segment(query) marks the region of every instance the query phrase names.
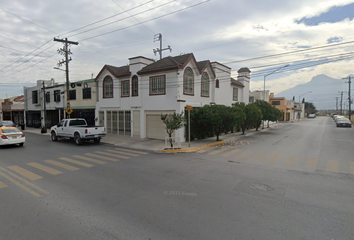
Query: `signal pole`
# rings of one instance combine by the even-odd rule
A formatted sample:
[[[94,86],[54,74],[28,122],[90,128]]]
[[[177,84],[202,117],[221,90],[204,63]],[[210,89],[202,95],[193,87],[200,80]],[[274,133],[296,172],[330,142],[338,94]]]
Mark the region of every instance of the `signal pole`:
[[[154,37],[154,42],[156,41],[160,41],[160,48],[153,49],[154,54],[156,55],[157,51],[158,52],[160,56],[160,61],[162,58],[162,51],[166,50],[170,50],[171,53],[172,49],[168,44],[168,47],[163,49],[162,48],[162,35],[160,32],[158,35],[157,33]]]
[[[70,102],[69,83],[69,61],[73,60],[71,58],[71,56],[69,60],[69,55],[73,54],[72,53],[68,47],[69,47],[69,44],[76,45],[80,44],[77,42],[69,41],[66,37],[64,41],[64,39],[60,39],[54,38],[54,41],[64,43],[64,47],[57,50],[58,53],[65,56],[65,60],[62,60],[57,63],[58,67],[62,66],[65,62],[66,70],[66,92],[67,104],[66,108],[70,107]]]

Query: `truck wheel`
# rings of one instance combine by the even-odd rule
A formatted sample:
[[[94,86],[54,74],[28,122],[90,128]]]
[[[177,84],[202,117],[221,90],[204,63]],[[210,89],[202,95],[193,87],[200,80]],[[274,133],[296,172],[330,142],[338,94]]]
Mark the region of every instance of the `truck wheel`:
[[[57,141],[58,139],[58,138],[55,132],[53,130],[51,133],[51,140],[53,141]]]
[[[76,145],[81,145],[83,142],[83,140],[81,139],[79,134],[77,133],[75,133],[74,138]]]
[[[95,138],[94,141],[94,143],[100,143],[101,139],[99,138]]]

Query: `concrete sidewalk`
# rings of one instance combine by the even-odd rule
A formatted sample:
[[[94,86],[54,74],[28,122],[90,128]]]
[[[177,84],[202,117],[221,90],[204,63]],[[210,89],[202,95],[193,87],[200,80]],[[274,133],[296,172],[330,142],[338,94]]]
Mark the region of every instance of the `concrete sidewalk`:
[[[216,137],[204,139],[193,141],[191,141],[190,146],[188,142],[181,143],[181,149],[165,149],[165,140],[143,139],[135,137],[108,134],[102,138],[101,143],[110,144],[117,146],[140,150],[144,150],[160,152],[167,153],[190,152],[199,150],[210,146],[223,144],[229,141],[239,141],[244,135],[240,132],[234,133],[224,134],[220,136],[221,141],[216,141]],[[254,129],[246,131],[246,135],[249,136],[262,132],[267,131],[272,128],[276,128],[281,126],[285,123],[270,124],[270,128],[260,129],[259,131],[255,131]],[[27,133],[33,133],[41,135],[46,135],[50,138],[49,128],[47,133],[41,133],[41,129],[35,128],[27,128],[22,132]]]

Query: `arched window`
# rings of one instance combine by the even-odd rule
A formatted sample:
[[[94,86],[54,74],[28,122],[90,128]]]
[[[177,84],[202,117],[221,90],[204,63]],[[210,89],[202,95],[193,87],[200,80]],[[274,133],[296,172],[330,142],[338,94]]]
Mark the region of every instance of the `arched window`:
[[[215,84],[215,88],[219,88],[219,80],[217,79]]]
[[[113,80],[110,76],[106,76],[103,81],[103,98],[113,98]]]
[[[194,74],[191,68],[187,68],[184,72],[184,83],[183,81],[184,92],[182,93],[189,95],[193,95],[194,93]]]
[[[201,82],[201,96],[204,97],[209,97],[209,77],[207,73],[205,71],[202,75]]]
[[[132,78],[132,96],[138,96],[138,78],[135,74]]]

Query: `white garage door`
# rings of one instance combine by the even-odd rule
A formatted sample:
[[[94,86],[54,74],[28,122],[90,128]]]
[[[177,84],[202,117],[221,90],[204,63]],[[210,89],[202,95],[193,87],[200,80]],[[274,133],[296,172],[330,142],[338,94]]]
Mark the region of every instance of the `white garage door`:
[[[147,138],[157,139],[161,139],[163,140],[168,136],[166,130],[166,126],[161,119],[161,115],[152,115],[148,114],[150,115],[146,115],[146,134]]]

